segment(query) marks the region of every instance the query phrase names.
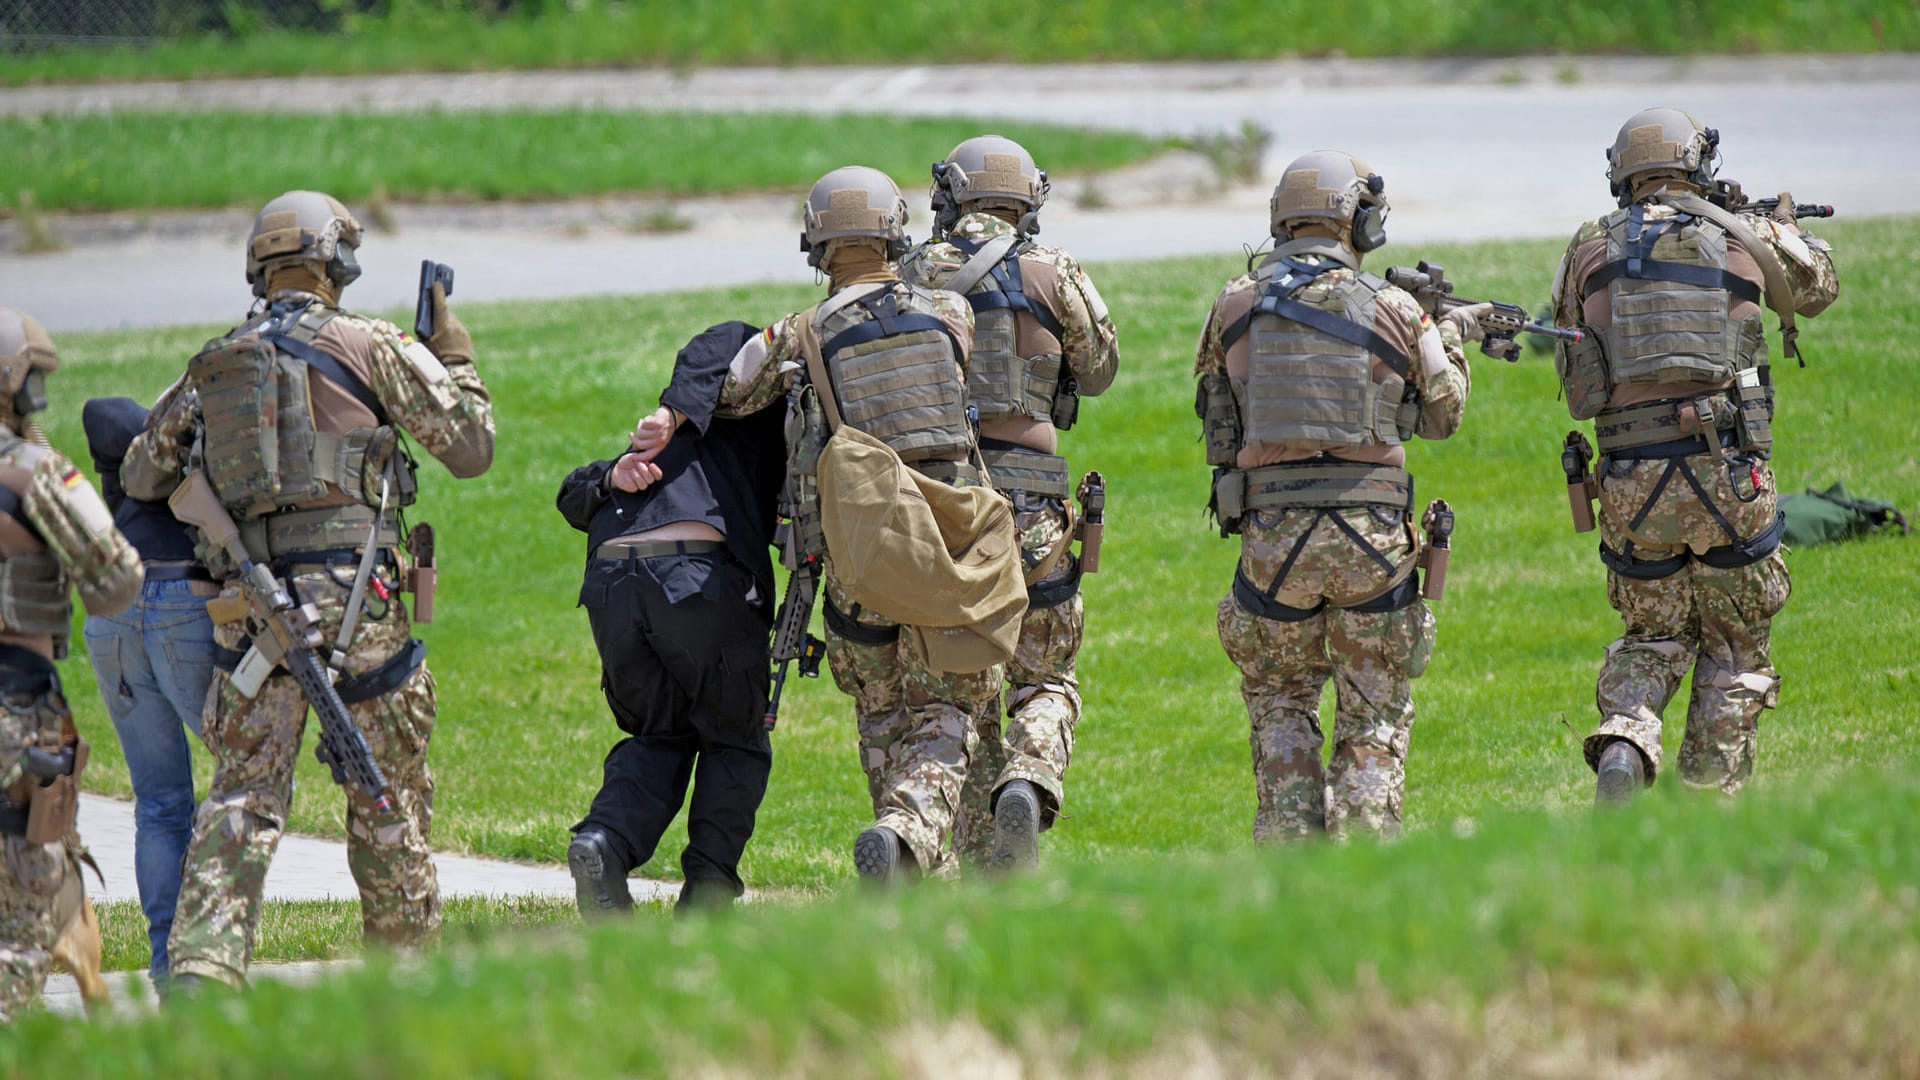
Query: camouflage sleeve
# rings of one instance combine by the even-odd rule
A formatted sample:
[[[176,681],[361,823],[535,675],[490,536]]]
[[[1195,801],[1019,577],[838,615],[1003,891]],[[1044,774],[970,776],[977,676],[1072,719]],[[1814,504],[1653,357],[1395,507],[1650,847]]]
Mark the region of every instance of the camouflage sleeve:
[[[126,493],[134,498],[149,501],[163,501],[172,493],[184,475],[198,419],[199,403],[196,389],[183,382],[170,389],[149,415],[145,429],[132,440],[121,466],[121,482]]]
[[[1601,222],[1584,223],[1570,241],[1554,276],[1551,293],[1555,325],[1564,328],[1574,328],[1582,322],[1582,299],[1578,291],[1579,281],[1573,280],[1577,252],[1584,244],[1604,234]]]
[[[495,432],[489,391],[470,360],[457,359],[443,364],[424,344],[411,339],[390,323],[368,320],[375,342],[370,354],[370,385],[393,421],[458,478],[473,478],[485,473],[493,461]]]
[[[1470,370],[1460,333],[1449,319],[1436,324],[1411,296],[1397,289],[1380,293],[1380,301],[1405,322],[1416,344],[1416,355],[1409,375],[1420,394],[1420,409],[1414,432],[1423,439],[1445,439],[1456,433],[1463,418],[1465,404],[1470,391]]]
[[[798,327],[801,313],[787,316],[744,344],[730,363],[722,385],[715,415],[735,418],[752,414],[784,398],[804,362]]]
[[[136,599],[145,574],[138,552],[116,528],[102,498],[76,467],[60,453],[49,450],[34,463],[29,489],[22,502],[25,515],[74,582],[89,613],[109,616],[124,610]]]
[[[972,349],[975,318],[971,305],[963,295],[948,290],[929,290],[934,300],[935,313],[952,331],[960,349],[960,362],[963,369],[968,368]]]
[[[1226,371],[1226,348],[1223,341],[1224,328],[1220,312],[1221,301],[1226,297],[1224,293],[1213,302],[1197,345],[1194,372],[1196,376]]]
[[[1097,396],[1109,387],[1117,374],[1118,362],[1117,333],[1103,299],[1081,266],[1069,255],[1062,253],[1059,258],[1059,279],[1057,298],[1063,331],[1062,345],[1065,360],[1079,383],[1080,393],[1085,396]]]
[[[1797,225],[1779,222],[1770,217],[1746,217],[1746,221],[1763,242],[1772,248],[1791,285],[1796,314],[1812,317],[1821,313],[1837,299],[1839,286],[1829,243],[1799,229]]]

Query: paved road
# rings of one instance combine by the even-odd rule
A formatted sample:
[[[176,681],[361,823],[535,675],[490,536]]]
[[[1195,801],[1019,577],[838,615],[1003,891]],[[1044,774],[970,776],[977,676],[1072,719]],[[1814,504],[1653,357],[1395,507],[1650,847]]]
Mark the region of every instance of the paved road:
[[[1264,236],[1266,185],[1291,156],[1322,145],[1354,148],[1388,178],[1395,249],[1411,256],[1422,243],[1457,239],[1566,235],[1578,220],[1606,208],[1602,148],[1625,115],[1658,100],[1688,107],[1724,132],[1728,174],[1763,190],[1791,178],[1798,196],[1838,204],[1850,217],[1920,210],[1920,58],[1896,56],[1802,60],[1318,62],[1199,65],[1092,65],[1031,68],[743,70],[397,77],[329,82],[340,105],[391,108],[405,101],[462,108],[569,105],[966,113],[988,118],[1029,118],[1176,133],[1260,123],[1275,133],[1259,184],[1206,199],[1121,199],[1121,208],[1088,210],[1059,198],[1047,209],[1045,235],[1090,261],[1229,251]],[[458,265],[461,300],[536,298],[811,279],[794,248],[793,209],[779,200],[755,199],[736,206],[693,205],[694,231],[636,236],[615,211],[606,226],[551,227],[548,209],[501,211],[497,220],[446,222],[442,213],[403,214],[399,233],[370,236],[361,256],[368,273],[351,296],[364,307],[399,307],[407,302],[422,256]],[[34,312],[54,331],[236,319],[247,303],[239,256],[246,215],[232,213],[182,234],[165,226],[47,256],[0,256],[0,298]],[[330,100],[325,92],[213,81],[126,87],[0,89],[0,113]],[[964,97],[931,91],[972,76],[980,80]]]

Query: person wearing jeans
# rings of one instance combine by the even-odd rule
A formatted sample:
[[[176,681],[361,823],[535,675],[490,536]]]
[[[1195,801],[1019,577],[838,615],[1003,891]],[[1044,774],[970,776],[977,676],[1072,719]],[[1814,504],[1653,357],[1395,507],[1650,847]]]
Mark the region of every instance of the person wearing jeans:
[[[205,604],[218,590],[203,567],[193,561],[192,541],[164,504],[127,498],[120,484],[119,468],[128,444],[143,426],[147,411],[129,397],[88,400],[83,409],[83,421],[103,494],[120,529],[141,553],[147,576],[138,599],[122,614],[87,616],[84,635],[95,677],[123,750],[135,796],[135,877],[152,949],[149,971],[157,987],[165,985],[168,974],[167,946],[195,809],[192,765],[186,729],[200,734],[202,709],[218,654]]]

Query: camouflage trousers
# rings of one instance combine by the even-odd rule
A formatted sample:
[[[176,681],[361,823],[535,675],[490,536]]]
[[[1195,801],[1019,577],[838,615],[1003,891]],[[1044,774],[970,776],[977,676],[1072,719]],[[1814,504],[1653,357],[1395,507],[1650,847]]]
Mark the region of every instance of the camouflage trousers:
[[[235,986],[242,984],[253,944],[268,867],[286,825],[296,763],[309,709],[292,676],[275,673],[252,701],[242,697],[225,672],[217,672],[208,699],[202,734],[216,760],[210,792],[196,814],[169,949],[173,972],[201,975]],[[424,664],[397,690],[348,707],[390,783],[391,810],[380,813],[374,799],[345,787],[348,865],[360,891],[364,933],[369,941],[396,946],[423,946],[438,934],[442,911],[429,843],[434,782],[425,757],[435,720],[435,683]],[[383,665],[411,641],[409,622],[400,602],[376,601],[371,595],[346,657],[345,672],[353,676]],[[305,570],[291,579],[296,600],[317,604],[327,649],[337,633],[351,581],[351,567],[340,567],[345,583],[324,569]],[[231,628],[216,628],[216,639],[229,648]]]
[[[902,639],[864,645],[828,628],[827,657],[837,686],[854,699],[862,767],[866,773],[877,825],[886,826],[901,838],[922,870],[946,877],[958,869],[950,839],[977,739],[976,724],[997,707],[1002,677],[1001,666],[975,673],[932,673]],[[893,625],[852,604],[828,563],[825,579],[827,600],[837,611],[852,616],[862,630],[884,635]]]
[[[1004,729],[997,708],[978,721],[978,745],[970,764],[954,834],[954,847],[963,863],[982,866],[991,850],[993,835],[993,798],[1013,780],[1028,780],[1042,796],[1041,831],[1050,828],[1064,801],[1064,777],[1082,704],[1074,665],[1084,632],[1083,600],[1077,590],[1068,600],[1051,607],[1029,609],[1023,621],[1016,653],[1006,669]],[[1078,573],[1077,566],[1056,553],[1071,543],[1069,518],[1060,499],[1015,499],[1015,526],[1022,539],[1022,558],[1027,566],[1038,566],[1050,558],[1062,558],[1061,566],[1035,585],[1038,590],[1065,582]]]
[[[1260,842],[1328,833],[1339,836],[1355,831],[1388,836],[1398,834],[1402,816],[1406,761],[1414,716],[1410,682],[1425,671],[1434,640],[1434,621],[1425,603],[1416,598],[1394,610],[1353,610],[1389,606],[1373,599],[1390,580],[1390,569],[1416,554],[1416,542],[1399,509],[1295,510],[1248,513],[1244,523],[1239,574],[1255,591],[1292,610],[1277,618],[1256,613],[1231,592],[1218,606],[1217,627],[1221,643],[1242,674],[1241,689],[1251,724],[1250,742],[1257,803],[1252,836]],[[1323,688],[1331,676],[1336,694],[1334,742],[1330,760],[1323,768],[1320,711]],[[1353,535],[1334,523],[1343,519]]]
[[[1622,615],[1623,635],[1608,647],[1596,689],[1600,724],[1584,741],[1585,760],[1595,769],[1604,746],[1618,738],[1631,742],[1647,759],[1646,783],[1651,784],[1662,762],[1662,715],[1690,667],[1694,671],[1679,763],[1683,783],[1732,794],[1750,778],[1754,766],[1760,712],[1775,705],[1779,680],[1770,660],[1770,624],[1792,591],[1782,551],[1737,568],[1717,568],[1692,557],[1668,577],[1640,578],[1608,570],[1608,601]],[[1662,485],[1669,459],[1610,463],[1602,472],[1602,537],[1609,550],[1647,561],[1730,544],[1730,531],[1743,539],[1759,534],[1773,521],[1776,509],[1773,474],[1760,459],[1730,453],[1723,464],[1704,454],[1681,460],[1707,497],[1704,502],[1678,470]]]
[[[69,877],[81,873],[72,851],[78,850],[77,834],[66,843],[33,844],[17,834],[3,837],[4,865],[0,867],[0,1022],[6,1022],[39,997],[51,967],[52,951],[61,929],[58,908],[59,893]]]

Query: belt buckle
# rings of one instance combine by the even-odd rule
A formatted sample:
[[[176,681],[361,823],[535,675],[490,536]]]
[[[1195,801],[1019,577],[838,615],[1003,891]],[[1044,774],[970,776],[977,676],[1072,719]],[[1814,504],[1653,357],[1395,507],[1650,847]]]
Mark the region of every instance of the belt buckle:
[[[1719,435],[1718,418],[1712,397],[1702,396],[1683,403],[1677,410],[1682,433],[1700,436],[1706,444],[1707,449],[1717,462],[1723,462],[1725,454]]]

